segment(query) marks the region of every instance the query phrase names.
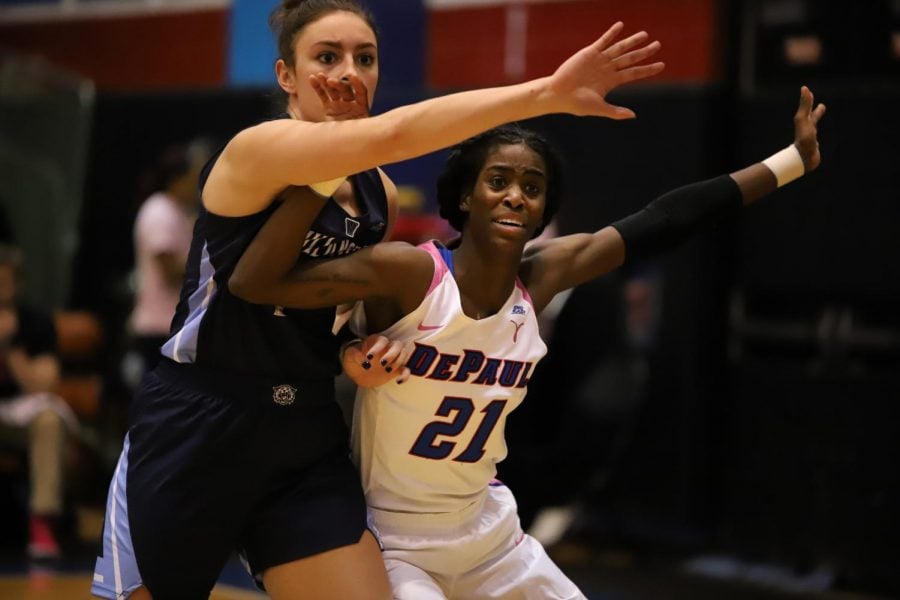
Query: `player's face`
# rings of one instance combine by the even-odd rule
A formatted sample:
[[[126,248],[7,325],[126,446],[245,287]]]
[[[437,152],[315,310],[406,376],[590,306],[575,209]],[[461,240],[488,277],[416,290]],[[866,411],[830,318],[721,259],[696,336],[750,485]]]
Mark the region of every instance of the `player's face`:
[[[470,231],[476,228],[488,230],[490,237],[497,236],[524,242],[530,240],[534,232],[542,223],[546,197],[546,166],[542,157],[525,144],[497,145],[489,152],[477,179],[471,195],[465,197],[461,203],[461,208],[469,213],[466,229]]]
[[[296,37],[294,43],[295,65],[293,69],[279,65],[279,80],[283,88],[289,93],[291,106],[301,119],[318,122],[326,119],[322,102],[309,83],[309,76],[320,73],[338,80],[350,75],[355,75],[360,78],[367,89],[370,107],[378,81],[379,73],[377,45],[375,34],[363,18],[354,13],[345,11],[334,11],[307,25]]]

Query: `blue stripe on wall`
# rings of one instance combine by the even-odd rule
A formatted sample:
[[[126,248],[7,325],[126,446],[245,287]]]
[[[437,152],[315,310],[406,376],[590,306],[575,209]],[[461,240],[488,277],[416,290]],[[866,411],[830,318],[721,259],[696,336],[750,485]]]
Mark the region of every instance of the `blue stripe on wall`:
[[[236,86],[260,86],[264,87],[275,86],[274,64],[277,57],[275,42],[268,26],[268,17],[272,9],[278,4],[279,0],[234,0],[231,11],[228,77],[230,84]]]

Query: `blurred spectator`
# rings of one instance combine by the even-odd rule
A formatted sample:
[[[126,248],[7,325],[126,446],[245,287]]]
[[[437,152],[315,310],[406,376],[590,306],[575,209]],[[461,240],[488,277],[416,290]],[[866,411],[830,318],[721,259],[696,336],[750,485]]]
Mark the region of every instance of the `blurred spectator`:
[[[144,200],[138,212],[134,226],[136,293],[134,307],[129,320],[131,348],[124,366],[124,378],[132,389],[136,387],[142,375],[154,367],[159,359],[159,348],[167,339],[171,322],[179,297],[184,270],[199,203],[197,184],[200,170],[211,153],[206,141],[196,141],[188,145],[171,147],[162,154],[152,174],[151,195]]]
[[[64,400],[53,393],[59,384],[60,370],[56,352],[56,333],[51,315],[37,309],[21,305],[18,301],[21,284],[22,256],[18,249],[7,245],[0,245],[0,443],[27,450],[30,480],[29,492],[29,537],[27,551],[31,558],[58,558],[61,552],[55,527],[63,509],[63,463],[67,434],[78,432],[78,423],[76,417]]]

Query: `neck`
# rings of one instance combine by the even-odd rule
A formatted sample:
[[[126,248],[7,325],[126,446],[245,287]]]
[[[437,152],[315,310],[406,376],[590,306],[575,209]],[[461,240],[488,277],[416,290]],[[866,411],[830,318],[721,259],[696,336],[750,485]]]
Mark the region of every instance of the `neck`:
[[[455,278],[462,297],[464,311],[472,318],[479,319],[493,315],[505,304],[515,285],[523,249],[506,244],[501,247],[480,247],[464,236],[458,248],[453,251]]]

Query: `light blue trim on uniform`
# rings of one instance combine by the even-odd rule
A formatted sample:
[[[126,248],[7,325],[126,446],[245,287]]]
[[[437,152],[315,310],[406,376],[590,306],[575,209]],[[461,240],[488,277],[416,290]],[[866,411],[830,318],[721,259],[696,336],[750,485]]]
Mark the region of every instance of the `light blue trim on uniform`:
[[[162,354],[179,363],[192,363],[196,361],[199,330],[203,318],[210,302],[217,290],[217,285],[214,278],[215,269],[211,263],[206,242],[204,244],[201,255],[199,284],[188,300],[189,313],[182,328],[164,344],[161,350]]]
[[[108,496],[103,535],[103,556],[97,558],[91,590],[92,594],[104,598],[116,600],[126,597],[143,584],[134,553],[129,524],[126,487],[130,441],[127,434],[122,452],[113,475]]]

